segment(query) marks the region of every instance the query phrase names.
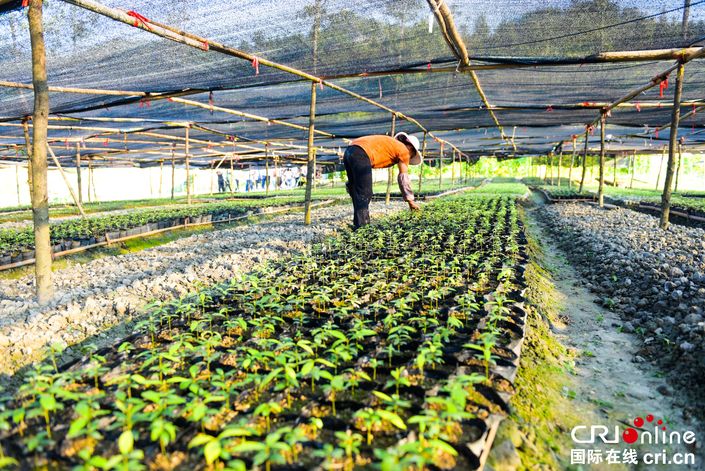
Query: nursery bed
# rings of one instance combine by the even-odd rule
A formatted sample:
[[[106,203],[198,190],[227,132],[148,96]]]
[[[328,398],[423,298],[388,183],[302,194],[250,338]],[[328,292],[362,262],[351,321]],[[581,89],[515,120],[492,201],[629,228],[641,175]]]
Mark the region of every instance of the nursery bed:
[[[513,198],[459,196],[434,201],[420,215],[403,213],[372,226],[323,242],[312,254],[283,259],[263,269],[180,300],[154,306],[140,323],[139,331],[111,347],[96,351],[87,348],[85,357],[59,369],[50,360],[31,371],[17,393],[0,401],[0,434],[7,455],[24,466],[70,467],[93,460],[126,464],[142,463],[203,469],[211,463],[226,463],[235,470],[258,465],[276,469],[308,469],[322,464],[346,469],[380,463],[392,469],[414,466],[447,469],[481,468],[498,423],[507,412],[524,332],[523,278],[526,242]]]

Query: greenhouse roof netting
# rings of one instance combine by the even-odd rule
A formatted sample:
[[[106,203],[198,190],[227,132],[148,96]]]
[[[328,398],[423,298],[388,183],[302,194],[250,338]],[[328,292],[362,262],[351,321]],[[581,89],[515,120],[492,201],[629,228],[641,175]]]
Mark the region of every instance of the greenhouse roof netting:
[[[469,68],[444,36],[445,25],[438,21],[439,2],[415,0],[376,0],[200,1],[104,0],[100,5],[128,13],[135,24],[126,24],[77,6],[84,0],[46,0],[44,11],[49,86],[88,89],[78,93],[54,90],[51,94],[50,140],[58,157],[69,163],[78,145],[86,157],[113,156],[145,162],[167,158],[171,151],[184,152],[184,126],[191,126],[194,159],[219,160],[224,154],[261,155],[266,147],[275,154],[305,155],[312,81],[265,64],[269,60],[312,75],[381,104],[383,108],[321,84],[316,100],[316,145],[323,157],[335,158],[348,139],[371,133],[388,133],[392,123],[390,109],[400,113],[395,129],[414,133],[421,130],[413,120],[468,155],[514,155],[546,153],[564,140],[569,151],[574,136],[584,136],[587,124],[594,123],[602,107],[645,85],[656,85],[608,115],[609,151],[659,151],[669,138],[672,104],[672,85],[652,83],[653,78],[673,66],[677,53],[637,55],[628,52],[698,47],[705,36],[705,1],[663,0],[518,0],[444,1],[469,56]],[[31,65],[31,51],[26,16],[20,1],[0,1],[0,158],[15,159],[24,145],[22,119],[32,114]],[[685,66],[683,118],[679,133],[692,148],[703,143],[703,124],[705,63],[695,59]],[[156,35],[163,24],[188,38],[204,38],[257,57],[246,61],[190,39],[186,45]],[[485,95],[483,100],[469,72],[472,68]],[[441,142],[429,140],[430,153],[437,153]]]

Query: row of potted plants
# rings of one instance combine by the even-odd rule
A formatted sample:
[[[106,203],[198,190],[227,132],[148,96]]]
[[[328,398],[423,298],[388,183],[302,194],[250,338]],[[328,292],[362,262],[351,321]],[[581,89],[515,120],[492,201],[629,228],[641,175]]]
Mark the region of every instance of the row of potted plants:
[[[198,204],[176,208],[156,209],[144,209],[125,214],[96,216],[90,216],[84,219],[73,219],[51,224],[51,242],[55,253],[106,240],[135,235],[174,226],[183,225],[187,220],[191,223],[211,222],[241,216],[264,207],[285,205],[301,202],[301,197],[286,197],[266,200],[238,201],[228,201]],[[28,226],[20,229],[0,229],[0,266],[34,257],[34,236],[32,227]]]

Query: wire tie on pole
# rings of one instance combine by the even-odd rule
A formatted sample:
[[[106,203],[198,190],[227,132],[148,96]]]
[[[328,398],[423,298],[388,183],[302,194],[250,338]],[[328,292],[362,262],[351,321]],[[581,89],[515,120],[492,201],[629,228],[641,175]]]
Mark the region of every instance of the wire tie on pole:
[[[659,129],[657,126],[654,130],[654,136],[657,140],[659,137]]]
[[[255,70],[255,75],[259,75],[259,61],[258,57],[254,56],[252,60],[252,65]]]
[[[22,0],[22,5],[21,3],[22,8],[27,8],[29,5],[29,1],[31,0]]]
[[[662,99],[664,95],[664,89],[665,91],[668,87],[668,77],[666,76],[659,84],[659,95]]]
[[[213,110],[214,104],[214,100],[213,91],[210,91],[209,94],[208,102],[209,102],[211,116],[214,112],[214,108]]]
[[[552,112],[554,111],[552,105],[549,104],[547,108],[546,107],[546,112]]]
[[[148,23],[151,21],[142,15],[132,10],[131,10],[127,12],[127,15],[133,17],[135,20],[133,24],[134,27],[138,27],[141,25],[146,29],[151,31],[151,29]]]
[[[429,73],[432,69],[432,65],[430,61],[429,61],[427,65],[427,71],[429,71]]]
[[[641,112],[641,109],[640,102],[636,101],[635,104],[635,105],[637,112]]]

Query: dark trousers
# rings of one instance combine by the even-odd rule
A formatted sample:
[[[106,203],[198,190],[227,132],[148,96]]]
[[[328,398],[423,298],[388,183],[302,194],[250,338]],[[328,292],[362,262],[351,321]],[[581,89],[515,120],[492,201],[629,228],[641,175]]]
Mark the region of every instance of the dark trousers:
[[[347,175],[347,190],[351,197],[353,202],[354,211],[353,226],[357,228],[370,223],[369,206],[373,193],[372,168],[370,159],[362,148],[358,146],[349,146],[344,154],[343,161]]]

